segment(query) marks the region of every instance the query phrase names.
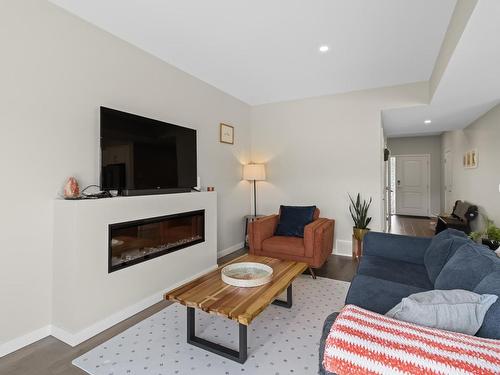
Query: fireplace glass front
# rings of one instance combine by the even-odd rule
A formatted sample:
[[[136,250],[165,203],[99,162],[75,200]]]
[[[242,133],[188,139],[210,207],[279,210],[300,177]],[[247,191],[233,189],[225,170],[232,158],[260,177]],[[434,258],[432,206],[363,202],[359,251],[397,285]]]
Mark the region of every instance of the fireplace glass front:
[[[129,222],[113,224],[109,224],[109,253],[108,272],[112,272],[159,256],[167,254],[198,243],[204,242],[204,210],[200,210]]]

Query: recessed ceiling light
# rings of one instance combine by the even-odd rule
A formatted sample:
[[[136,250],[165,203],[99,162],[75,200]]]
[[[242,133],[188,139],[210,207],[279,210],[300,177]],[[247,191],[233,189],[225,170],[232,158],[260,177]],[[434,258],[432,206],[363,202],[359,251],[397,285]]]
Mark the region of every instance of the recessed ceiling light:
[[[424,121],[424,124],[430,124],[433,122],[429,119],[428,119]]]
[[[329,49],[330,48],[326,45],[323,45],[319,47],[319,51],[323,53],[327,52]]]

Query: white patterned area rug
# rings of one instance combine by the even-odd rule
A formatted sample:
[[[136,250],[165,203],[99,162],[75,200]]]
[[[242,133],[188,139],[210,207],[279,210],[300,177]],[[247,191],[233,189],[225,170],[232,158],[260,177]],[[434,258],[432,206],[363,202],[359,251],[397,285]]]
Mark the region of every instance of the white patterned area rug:
[[[171,305],[74,360],[72,364],[93,375],[130,375],[145,374],[149,375],[186,374],[220,375],[245,374],[316,374],[318,370],[318,357],[319,341],[324,320],[329,314],[341,310],[350,283],[318,277],[315,281],[309,276],[302,275],[293,282],[293,305],[291,309],[272,305],[268,306],[248,327],[248,360],[241,364],[191,345],[186,342],[186,307],[176,303]],[[238,350],[238,324],[233,321],[196,310],[196,335]]]

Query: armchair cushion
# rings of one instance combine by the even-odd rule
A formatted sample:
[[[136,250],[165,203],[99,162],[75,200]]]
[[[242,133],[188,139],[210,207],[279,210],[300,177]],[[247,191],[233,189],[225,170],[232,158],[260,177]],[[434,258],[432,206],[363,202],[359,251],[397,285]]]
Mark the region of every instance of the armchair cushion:
[[[313,221],[316,206],[305,206],[301,207],[297,206],[282,206],[280,208],[280,215],[275,234],[277,236],[285,236],[304,237],[304,227]]]
[[[305,256],[305,251],[304,240],[298,237],[282,236],[273,236],[263,241],[262,246],[264,251],[289,255],[296,256]]]
[[[270,215],[256,220],[249,224],[249,241],[251,252],[256,251],[262,251],[262,244],[265,239],[272,237],[275,231],[278,221],[278,215]]]

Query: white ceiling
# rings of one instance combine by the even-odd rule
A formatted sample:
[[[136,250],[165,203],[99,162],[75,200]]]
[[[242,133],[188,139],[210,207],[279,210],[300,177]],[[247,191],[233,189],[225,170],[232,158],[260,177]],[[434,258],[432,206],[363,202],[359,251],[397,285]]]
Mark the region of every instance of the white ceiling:
[[[206,82],[252,105],[428,80],[449,22],[456,0],[192,0],[50,0],[67,10]],[[331,50],[324,54],[318,53],[318,46],[328,44]]]
[[[500,102],[500,0],[479,0],[471,16],[432,99],[430,105],[408,108],[402,108],[383,111],[383,118],[385,133],[390,137],[414,135],[421,135],[464,128]],[[426,125],[422,122],[426,119],[432,119],[432,125]]]

